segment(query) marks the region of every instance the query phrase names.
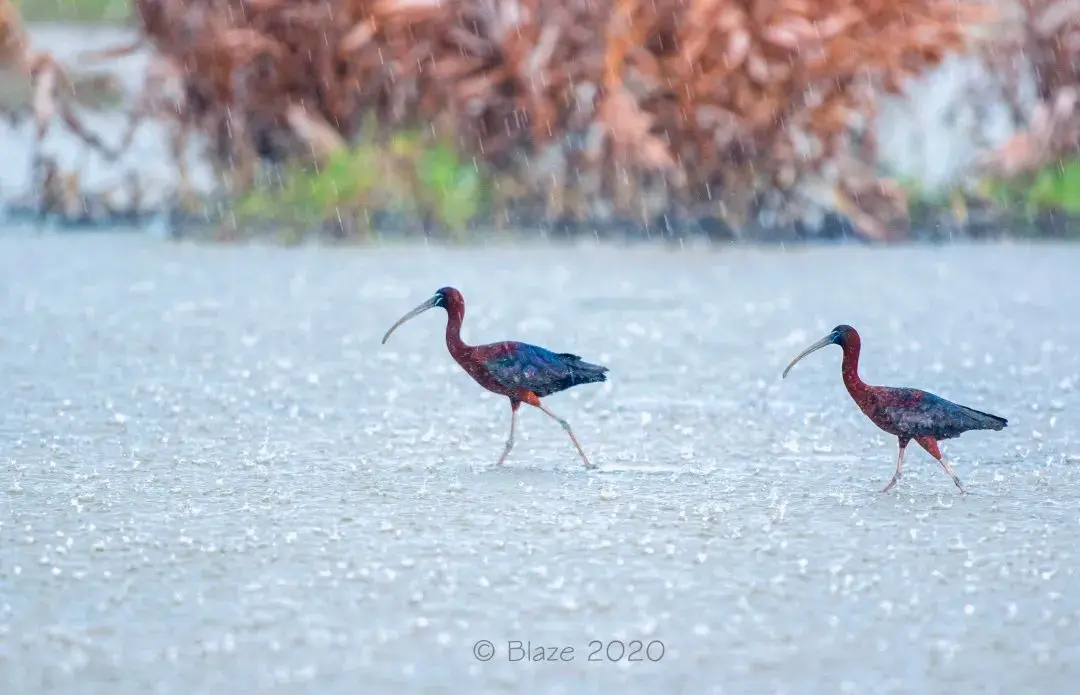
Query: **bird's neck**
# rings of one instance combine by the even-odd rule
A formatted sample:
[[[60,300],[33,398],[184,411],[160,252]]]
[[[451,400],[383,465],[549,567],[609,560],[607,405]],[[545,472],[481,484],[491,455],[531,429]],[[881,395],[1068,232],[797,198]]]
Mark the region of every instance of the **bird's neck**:
[[[464,315],[464,308],[454,305],[447,308],[447,322],[445,335],[447,348],[451,355],[456,358],[460,357],[468,347],[461,338],[461,331]]]
[[[860,351],[859,346],[845,346],[843,352],[843,358],[841,368],[843,381],[849,393],[856,402],[869,391],[869,386],[862,380],[858,373]]]

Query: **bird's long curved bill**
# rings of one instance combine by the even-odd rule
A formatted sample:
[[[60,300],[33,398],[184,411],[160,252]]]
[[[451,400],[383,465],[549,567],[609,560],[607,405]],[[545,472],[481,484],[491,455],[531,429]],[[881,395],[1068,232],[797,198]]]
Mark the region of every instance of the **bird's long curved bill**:
[[[385,344],[394,330],[409,320],[426,311],[435,307],[438,301],[438,296],[434,296],[407,313],[391,326],[382,339],[382,344]]]
[[[831,333],[808,347],[791,361],[783,372],[782,378],[786,378],[787,374],[794,366],[798,362],[810,354],[829,345],[833,344],[833,339]]]

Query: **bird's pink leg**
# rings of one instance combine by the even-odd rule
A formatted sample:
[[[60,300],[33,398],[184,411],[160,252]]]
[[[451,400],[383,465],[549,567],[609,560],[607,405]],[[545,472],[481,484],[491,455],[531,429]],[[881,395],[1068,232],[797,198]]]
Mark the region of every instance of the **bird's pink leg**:
[[[923,448],[941,464],[946,474],[950,476],[955,484],[961,492],[966,494],[966,490],[952,467],[943,457],[940,451],[937,440],[931,437],[920,437],[915,440]]]
[[[526,402],[540,409],[546,414],[557,421],[568,434],[572,442],[581,456],[587,469],[596,468],[589,460],[576,438],[569,423],[545,407],[535,395],[530,393],[530,397]]]
[[[510,399],[511,414],[510,433],[505,445],[504,451],[498,460],[497,465],[503,465],[506,459],[515,444],[514,437],[517,411],[520,406],[521,402],[515,399]]]
[[[905,449],[910,440],[901,437],[899,440],[898,457],[896,469],[894,475],[889,483],[882,491],[882,493],[886,493],[898,482],[902,475],[903,460]]]

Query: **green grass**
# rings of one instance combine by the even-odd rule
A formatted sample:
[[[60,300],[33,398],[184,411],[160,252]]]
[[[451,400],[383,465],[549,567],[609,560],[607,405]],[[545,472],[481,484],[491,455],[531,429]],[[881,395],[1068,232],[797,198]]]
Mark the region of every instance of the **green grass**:
[[[1080,236],[1080,156],[1053,163],[1036,172],[1023,174],[1010,179],[984,178],[970,183],[975,185],[959,185],[936,191],[925,190],[917,181],[906,179],[899,180],[908,194],[910,218],[915,226],[932,223],[948,212],[960,223],[966,218],[969,207],[989,204],[1016,235],[1024,237],[1042,234],[1040,229],[1048,219],[1060,219],[1059,233],[1071,238]]]
[[[132,13],[130,0],[14,0],[14,4],[19,10],[26,22],[48,22],[52,21],[73,22],[118,23],[127,20]]]
[[[290,163],[280,186],[258,187],[242,196],[233,208],[238,221],[274,220],[294,229],[310,228],[335,217],[350,221],[361,234],[369,233],[371,216],[379,212],[392,213],[415,222],[426,221],[448,233],[451,238],[462,239],[469,224],[489,206],[490,183],[480,168],[470,160],[461,157],[447,141],[423,136],[412,130],[393,135],[387,142],[363,141],[336,153],[319,169]]]
[[[1056,212],[1076,216],[1080,215],[1080,157],[1054,163],[1033,174],[1021,176],[1013,180],[988,180],[983,182],[982,187],[984,193],[1002,207],[1016,210],[1030,216],[1048,212]]]

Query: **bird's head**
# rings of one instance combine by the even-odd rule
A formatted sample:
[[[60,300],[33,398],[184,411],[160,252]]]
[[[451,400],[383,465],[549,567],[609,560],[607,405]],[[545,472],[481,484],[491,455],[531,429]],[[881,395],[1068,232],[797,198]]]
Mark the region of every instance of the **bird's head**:
[[[810,354],[829,345],[838,345],[844,350],[858,347],[860,343],[859,335],[853,327],[845,324],[841,324],[832,329],[828,334],[808,347],[793,359],[783,372],[782,378],[785,378],[794,365]]]
[[[435,302],[434,306],[448,309],[453,306],[459,305],[465,303],[462,294],[455,287],[446,286],[437,290],[430,300]]]
[[[440,307],[449,311],[462,309],[464,305],[463,295],[455,288],[447,286],[439,289],[427,300],[408,312],[392,325],[382,339],[382,344],[386,343],[394,330],[404,323],[427,310]]]

